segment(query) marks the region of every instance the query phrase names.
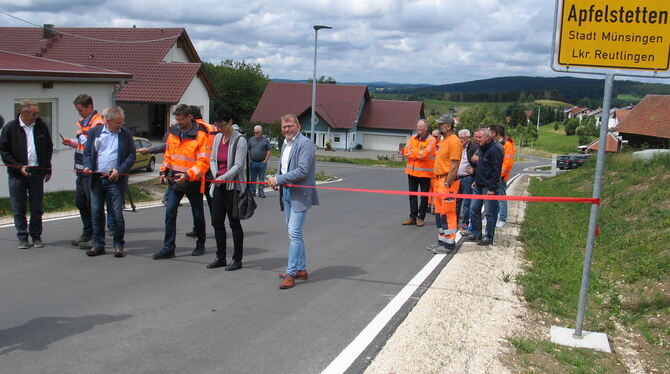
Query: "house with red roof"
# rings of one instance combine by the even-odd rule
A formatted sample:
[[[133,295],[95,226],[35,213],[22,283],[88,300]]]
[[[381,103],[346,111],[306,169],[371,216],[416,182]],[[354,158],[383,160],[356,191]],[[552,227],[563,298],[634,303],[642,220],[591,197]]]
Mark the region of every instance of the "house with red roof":
[[[670,95],[646,95],[617,125],[616,130],[623,139],[627,141],[632,146],[638,148],[645,144],[649,145],[653,148],[670,148]]]
[[[316,109],[316,124],[314,129],[311,128],[311,103],[312,85],[304,83],[282,82],[273,81],[268,83],[252,117],[251,122],[266,124],[277,123],[283,114],[296,114],[301,124],[302,132],[309,136],[314,132],[317,147],[325,147],[328,141],[334,149],[348,150],[356,148],[397,151],[406,143],[416,127],[417,121],[424,117],[423,103],[419,101],[376,100],[370,98],[367,86],[361,85],[317,84]]]
[[[70,137],[75,130],[75,122],[80,118],[71,103],[81,93],[92,95],[97,110],[113,105],[120,105],[126,113],[126,125],[139,135],[161,138],[170,123],[171,113],[175,106],[182,103],[200,106],[206,121],[209,113],[209,99],[217,94],[185,29],[180,28],[56,28],[46,24],[44,28],[0,27],[0,114],[9,119],[16,113],[17,104],[21,99],[28,98],[37,100],[42,115],[50,127],[55,144],[59,144],[58,132]]]

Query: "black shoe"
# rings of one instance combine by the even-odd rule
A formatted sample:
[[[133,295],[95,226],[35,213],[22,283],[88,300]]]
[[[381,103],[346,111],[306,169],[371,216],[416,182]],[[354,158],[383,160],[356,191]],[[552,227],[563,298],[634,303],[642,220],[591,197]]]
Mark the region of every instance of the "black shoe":
[[[260,198],[266,198],[266,195],[264,194],[259,195]]]
[[[96,246],[87,251],[86,254],[87,256],[92,257],[106,254],[104,247],[98,247]]]
[[[31,247],[30,243],[29,243],[27,238],[23,239],[19,239],[18,249],[27,249]]]
[[[489,246],[493,244],[493,239],[491,238],[484,238],[477,241],[477,243],[478,245],[483,246]]]
[[[213,269],[222,267],[226,266],[226,260],[221,258],[218,258],[218,256],[215,260],[206,266],[209,269]]]
[[[195,238],[196,236],[196,234],[194,230],[190,231],[192,232],[188,232],[185,234],[188,238],[189,237]]]
[[[232,262],[226,266],[225,271],[233,271],[242,268],[242,262],[240,261],[234,261]]]
[[[92,240],[88,239],[90,240],[80,242],[79,244],[79,248],[83,250],[87,250],[92,248],[93,247]]]
[[[171,250],[162,249],[162,250],[152,255],[152,258],[155,260],[167,259],[174,258],[175,254],[174,250],[169,251]]]
[[[41,248],[45,247],[45,245],[41,240],[41,238],[33,238],[32,243],[32,245],[36,248]]]
[[[483,237],[477,237],[473,235],[465,238],[466,241],[477,242],[483,239],[481,238]]]
[[[205,248],[203,247],[200,248],[196,247],[192,252],[192,256],[201,256],[205,254]]]
[[[70,241],[70,244],[73,246],[79,246],[81,242],[86,242],[90,240],[92,238],[89,236],[85,236],[83,235],[78,238]]]

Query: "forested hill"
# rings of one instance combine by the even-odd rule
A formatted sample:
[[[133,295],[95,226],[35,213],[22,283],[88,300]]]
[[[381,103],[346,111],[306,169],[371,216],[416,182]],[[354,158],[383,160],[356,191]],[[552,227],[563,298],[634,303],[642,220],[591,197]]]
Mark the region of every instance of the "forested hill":
[[[502,77],[420,88],[398,91],[405,94],[413,94],[425,98],[437,98],[455,101],[515,101],[520,93],[531,94],[537,99],[552,99],[570,102],[577,102],[582,99],[602,100],[604,85],[604,79],[592,79],[569,77],[538,77],[515,76],[511,77]],[[628,95],[640,98],[647,94],[670,94],[670,85],[663,83],[647,83],[625,80],[621,81],[615,80],[613,90],[613,96],[622,95]]]

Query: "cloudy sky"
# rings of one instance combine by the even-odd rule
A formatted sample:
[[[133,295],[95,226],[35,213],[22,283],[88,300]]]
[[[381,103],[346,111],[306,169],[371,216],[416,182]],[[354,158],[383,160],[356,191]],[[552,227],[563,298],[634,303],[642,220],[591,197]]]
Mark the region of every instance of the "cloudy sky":
[[[137,1],[99,0],[0,0],[0,10],[37,24],[49,23],[61,27],[86,27],[99,26],[124,27],[185,27],[203,60],[214,62],[229,58],[259,63],[269,78],[306,79],[312,76],[314,35],[313,24],[332,25],[332,30],[319,30],[319,55],[317,75],[333,76],[338,82],[367,82],[380,81],[441,84],[510,75],[555,76],[549,66],[555,0],[338,0],[290,0],[276,1],[254,0],[235,1],[221,0],[147,0]],[[30,26],[22,22],[0,14],[0,26]]]

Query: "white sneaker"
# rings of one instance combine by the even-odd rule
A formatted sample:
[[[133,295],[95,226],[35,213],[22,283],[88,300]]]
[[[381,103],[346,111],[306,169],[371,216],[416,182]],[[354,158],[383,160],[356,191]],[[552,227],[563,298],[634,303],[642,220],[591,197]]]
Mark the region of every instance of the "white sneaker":
[[[498,228],[502,228],[506,227],[506,222],[504,221],[499,221],[496,223],[496,227]]]

